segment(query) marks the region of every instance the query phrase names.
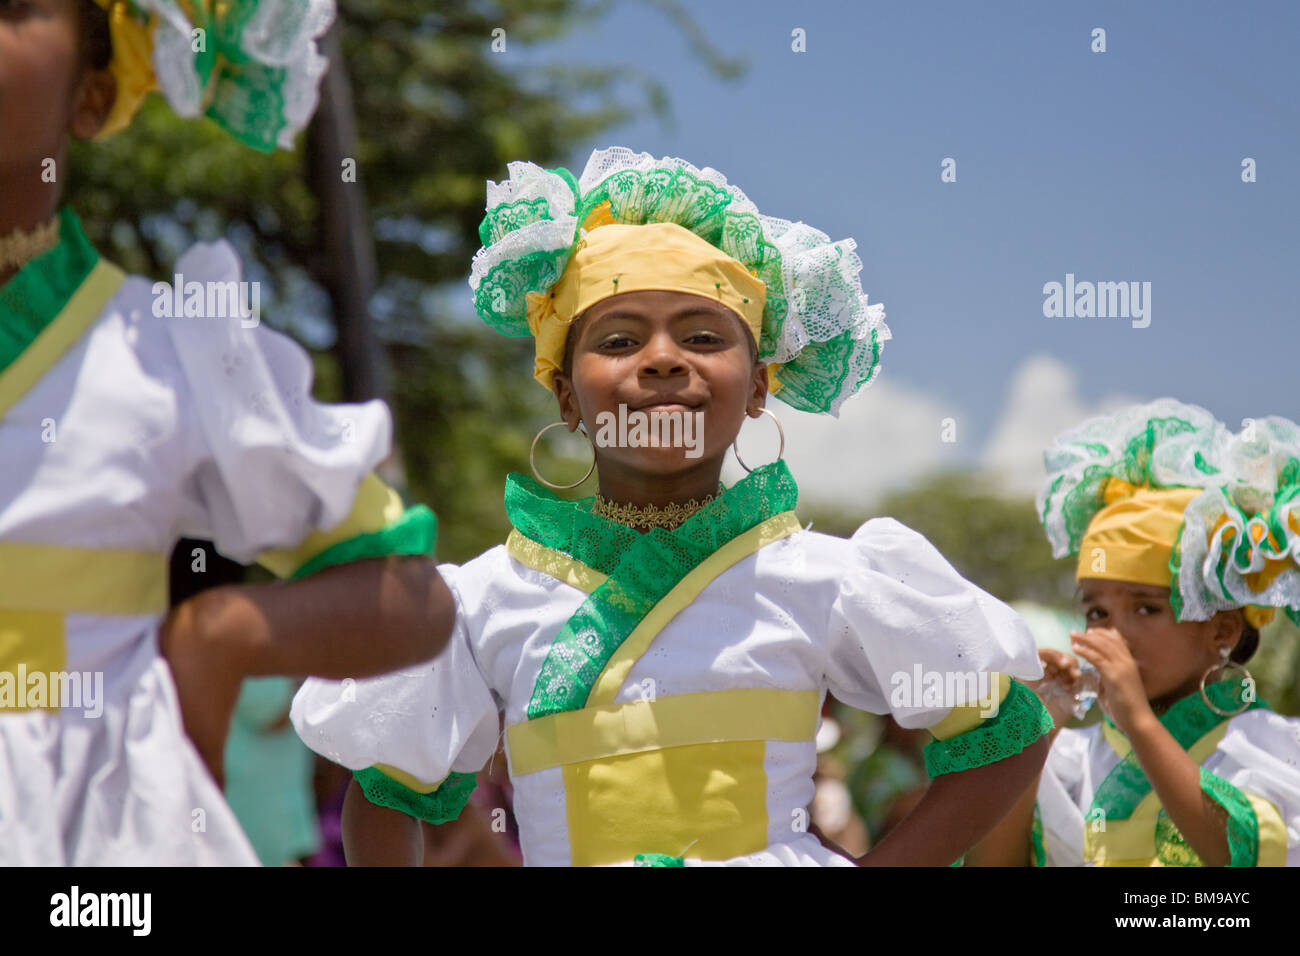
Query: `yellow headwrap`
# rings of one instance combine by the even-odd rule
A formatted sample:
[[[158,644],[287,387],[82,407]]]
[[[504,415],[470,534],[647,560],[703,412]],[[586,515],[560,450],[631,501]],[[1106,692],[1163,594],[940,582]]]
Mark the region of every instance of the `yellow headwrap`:
[[[1120,580],[1162,587],[1171,585],[1170,561],[1181,530],[1187,505],[1204,491],[1198,488],[1156,489],[1136,486],[1116,478],[1109,478],[1103,495],[1108,504],[1093,517],[1081,542],[1076,573],[1076,579],[1093,578]],[[1244,610],[1247,621],[1258,629],[1273,619],[1275,608],[1248,606]]]
[[[128,127],[145,97],[159,88],[152,62],[154,28],[157,16],[152,14],[148,23],[141,22],[132,15],[125,0],[95,0],[96,4],[107,12],[113,51],[109,69],[116,81],[117,93],[113,109],[95,140],[102,140]]]
[[[670,222],[635,225],[601,222],[599,207],[586,222],[587,233],[549,294],[531,293],[527,294],[527,320],[536,342],[535,378],[550,390],[554,374],[562,368],[566,341],[573,319],[592,305],[620,293],[653,290],[687,292],[720,302],[739,315],[759,342],[766,295],[765,286],[738,261],[689,230]],[[608,217],[607,203],[602,209]]]

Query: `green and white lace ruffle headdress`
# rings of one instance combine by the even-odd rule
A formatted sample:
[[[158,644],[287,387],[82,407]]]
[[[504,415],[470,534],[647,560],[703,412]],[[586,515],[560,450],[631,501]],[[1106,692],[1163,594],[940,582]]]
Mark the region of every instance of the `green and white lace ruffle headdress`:
[[[317,106],[319,85],[329,63],[317,51],[316,39],[328,29],[335,17],[335,0],[93,0],[107,13],[113,50],[109,68],[117,81],[118,99],[98,138],[108,137],[128,126],[146,95],[160,90],[173,110],[182,117],[206,115],[247,146],[266,152],[293,148],[295,135],[308,123]]]
[[[745,194],[712,168],[700,169],[683,160],[614,148],[594,151],[579,178],[563,168],[548,170],[527,162],[511,162],[507,181],[487,183],[487,213],[479,229],[482,247],[473,260],[470,282],[479,316],[506,335],[536,338],[536,378],[547,388],[561,366],[569,324],[589,306],[613,294],[646,289],[666,289],[713,296],[739,314],[755,338],[759,357],[774,375],[773,394],[799,410],[837,414],[843,402],[873,380],[879,370],[881,349],[890,336],[881,304],[869,304],[858,280],[862,267],[853,239],[835,241],[807,224],[761,215]]]
[[[1049,480],[1038,498],[1039,513],[1056,557],[1079,554],[1079,577],[1110,577],[1171,587],[1171,603],[1179,620],[1207,620],[1219,611],[1245,607],[1249,623],[1261,627],[1279,607],[1300,625],[1300,425],[1279,416],[1247,420],[1236,435],[1204,409],[1166,398],[1092,419],[1057,437],[1044,455]],[[1093,555],[1102,550],[1113,560],[1099,571]]]

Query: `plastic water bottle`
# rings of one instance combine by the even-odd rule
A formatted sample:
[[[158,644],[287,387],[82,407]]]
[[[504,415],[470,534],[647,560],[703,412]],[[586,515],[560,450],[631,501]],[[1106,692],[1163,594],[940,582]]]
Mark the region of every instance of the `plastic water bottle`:
[[[1096,668],[1087,661],[1080,657],[1079,662],[1081,671],[1077,689],[1073,696],[1075,703],[1073,714],[1076,719],[1082,719],[1088,712],[1097,700],[1100,684],[1100,676]]]

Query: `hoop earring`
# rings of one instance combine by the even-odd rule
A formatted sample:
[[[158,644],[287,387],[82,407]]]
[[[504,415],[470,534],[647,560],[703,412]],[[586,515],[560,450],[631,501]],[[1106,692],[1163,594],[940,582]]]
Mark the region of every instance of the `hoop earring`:
[[[1219,708],[1209,699],[1205,689],[1207,680],[1210,674],[1217,670],[1239,669],[1243,674],[1245,681],[1253,682],[1253,678],[1246,666],[1229,663],[1230,650],[1224,646],[1220,651],[1221,664],[1212,666],[1203,674],[1200,685],[1200,694],[1205,705],[1217,715],[1227,717],[1235,716],[1250,708],[1251,701],[1245,701],[1239,709],[1229,711]]]
[[[777,460],[782,460],[784,451],[784,433],[780,421],[770,409],[765,407],[760,410],[771,417],[778,429],[780,444]],[[752,473],[753,469],[746,465],[740,455],[737,444],[738,435],[732,446],[733,451],[738,462],[746,471]]]
[[[593,455],[591,464],[585,475],[577,481],[566,485],[554,484],[545,479],[536,468],[535,459],[535,453],[537,445],[542,436],[551,429],[558,426],[564,426],[566,422],[560,421],[544,426],[535,436],[530,449],[530,467],[535,477],[543,484],[555,490],[566,490],[574,488],[582,484],[589,479],[596,467],[596,458],[595,447],[584,427],[580,429],[591,445]]]

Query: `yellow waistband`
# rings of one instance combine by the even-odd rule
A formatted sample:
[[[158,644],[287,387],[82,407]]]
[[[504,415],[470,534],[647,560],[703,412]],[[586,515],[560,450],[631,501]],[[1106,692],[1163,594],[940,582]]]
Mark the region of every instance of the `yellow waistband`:
[[[721,691],[701,692],[568,711],[511,725],[506,732],[513,775],[524,775],[557,766],[617,755],[706,743],[763,740],[798,742],[814,739],[819,718],[821,694],[818,690],[793,691],[773,688],[746,688]]]
[[[168,558],[160,552],[91,549],[0,541],[0,608],[120,616],[164,614],[168,606]]]

